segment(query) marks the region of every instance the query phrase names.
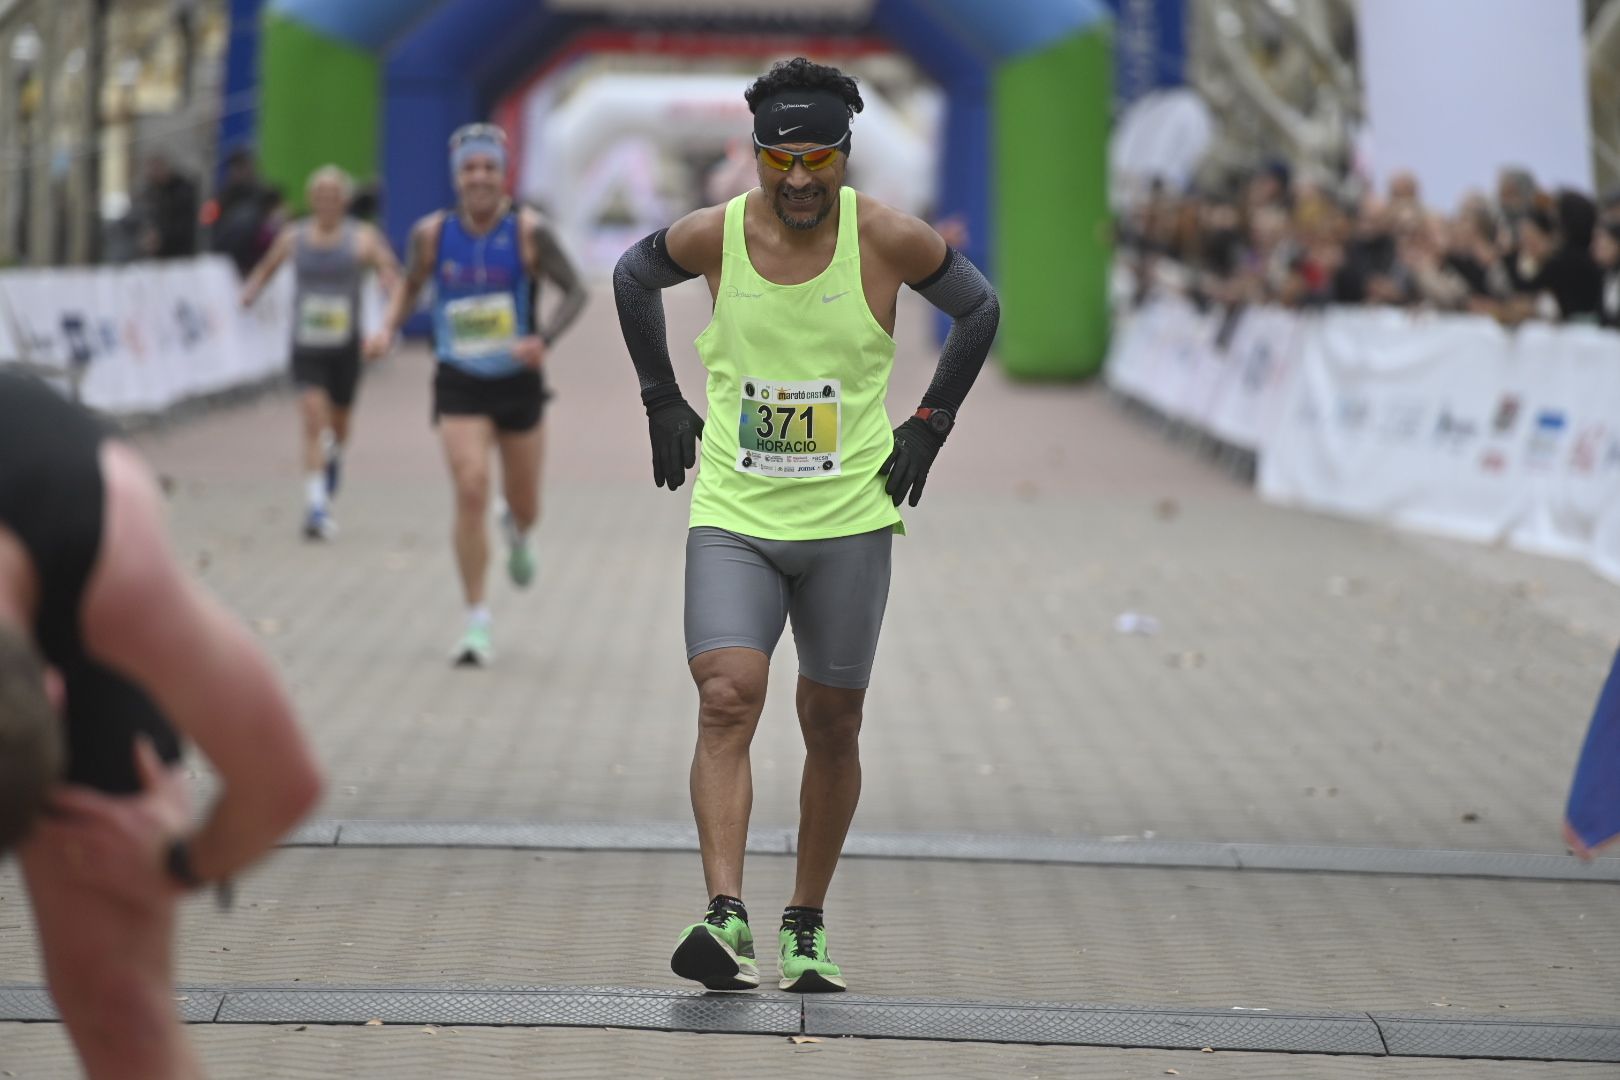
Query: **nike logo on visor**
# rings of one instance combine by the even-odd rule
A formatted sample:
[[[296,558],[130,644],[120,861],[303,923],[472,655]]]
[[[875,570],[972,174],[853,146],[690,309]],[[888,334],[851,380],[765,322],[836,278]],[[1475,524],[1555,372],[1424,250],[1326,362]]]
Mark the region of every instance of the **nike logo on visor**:
[[[778,128],[778,136],[784,136],[792,132],[799,130],[803,127],[803,124],[788,128]]]

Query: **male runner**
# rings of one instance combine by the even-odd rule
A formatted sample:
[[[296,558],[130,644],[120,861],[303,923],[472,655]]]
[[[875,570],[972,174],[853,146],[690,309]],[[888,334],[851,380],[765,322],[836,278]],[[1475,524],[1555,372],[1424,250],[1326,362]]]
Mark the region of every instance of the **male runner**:
[[[769,656],[790,617],[800,662],[795,702],[806,747],[795,891],[779,925],[780,988],[799,991],[843,990],[846,982],[828,954],[822,907],[860,792],[858,732],[889,583],[891,542],[902,498],[916,506],[931,466],[989,349],[1000,315],[994,292],[979,272],[923,222],[870,199],[843,184],[853,116],[863,105],[853,78],[799,57],[775,66],[744,94],[753,114],[759,187],[720,206],[701,209],[635,245],[619,262],[614,280],[621,325],[639,377],[649,422],[655,484],[679,489],[703,439],[687,543],[685,629],[689,666],[701,698],[690,786],[710,904],[704,920],[683,931],[671,962],[674,972],[712,989],[752,989],[760,981],[740,886],[752,793],[749,749],[765,699]],[[895,349],[892,333],[900,284],[907,283],[956,320],[921,408],[891,433],[884,402]],[[672,373],[659,290],[702,274],[714,300],[713,320],[695,342],[708,373],[708,426],[685,401]]]
[[[299,389],[305,498],[304,535],[310,539],[330,539],[337,527],[329,509],[338,486],[342,455],[351,430],[350,419],[360,373],[360,291],[365,271],[375,270],[386,293],[395,291],[399,268],[388,243],[375,227],[346,217],[352,183],[345,171],[330,165],[314,171],[306,186],[312,217],[287,225],[243,286],[242,305],[251,306],[276,271],[289,257],[294,261],[296,285],[291,369]]]
[[[135,1080],[201,1077],[201,1066],[182,1031],[172,994],[176,900],[206,883],[223,883],[266,853],[317,801],[322,781],[268,660],[239,624],[180,571],[168,547],[156,485],[132,450],[106,437],[94,419],[42,383],[0,371],[0,855],[15,845],[33,908],[50,990],[88,1076]],[[183,735],[194,740],[222,779],[222,793],[201,829],[192,832],[177,761]]]
[[[451,654],[456,665],[483,666],[492,660],[490,612],[485,604],[490,448],[499,452],[505,508],[501,522],[509,550],[506,568],[514,585],[527,586],[536,572],[530,532],[539,518],[543,407],[549,396],[540,369],[553,344],[578,315],[586,300],[586,289],[550,226],[532,208],[514,208],[505,190],[507,154],[505,133],[491,124],[473,124],[457,130],[450,140],[451,162],[458,198],[456,209],[428,214],[411,229],[404,285],[395,295],[382,327],[366,345],[369,355],[381,354],[414,307],[423,285],[434,280],[433,329],[437,358],[433,410],[455,490],[454,548],[468,613],[465,631]],[[538,324],[538,281],[543,275],[562,289],[561,301],[544,325]]]

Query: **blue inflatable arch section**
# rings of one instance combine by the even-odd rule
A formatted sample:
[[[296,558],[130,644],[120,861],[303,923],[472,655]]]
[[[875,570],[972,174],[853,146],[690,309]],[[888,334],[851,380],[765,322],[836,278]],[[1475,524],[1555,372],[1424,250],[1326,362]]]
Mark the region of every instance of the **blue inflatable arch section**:
[[[545,0],[270,0],[269,9],[332,38],[375,53],[383,63],[382,176],[386,192],[385,225],[395,244],[402,244],[413,221],[431,210],[453,204],[454,197],[444,153],[449,134],[459,125],[488,117],[501,95],[585,30],[624,25],[601,16],[552,11]],[[865,23],[831,28],[823,21],[803,27],[822,34],[834,28],[883,37],[910,56],[943,88],[948,104],[940,166],[938,215],[959,215],[969,227],[968,252],[977,264],[990,269],[993,166],[990,124],[992,76],[1000,63],[1085,29],[1110,16],[1102,0],[876,0]],[[719,31],[782,31],[781,24],[744,20],[705,20]],[[669,28],[691,28],[690,21],[668,24]]]

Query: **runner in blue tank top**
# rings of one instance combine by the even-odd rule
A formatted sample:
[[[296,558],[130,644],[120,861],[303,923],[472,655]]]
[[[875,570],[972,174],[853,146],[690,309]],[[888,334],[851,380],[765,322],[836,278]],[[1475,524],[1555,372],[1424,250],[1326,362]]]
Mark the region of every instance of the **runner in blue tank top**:
[[[500,458],[508,574],[515,585],[526,586],[536,573],[530,533],[539,516],[543,409],[547,396],[541,369],[552,345],[582,310],[587,292],[550,226],[533,209],[513,207],[506,191],[506,135],[494,125],[476,124],[459,128],[450,140],[451,166],[458,198],[456,208],[422,217],[411,230],[403,287],[396,292],[381,329],[365,344],[368,356],[384,353],[430,279],[434,282],[433,329],[436,363],[433,410],[455,489],[454,547],[468,613],[466,627],[451,656],[458,665],[483,666],[491,660],[490,614],[484,600],[488,557],[489,457],[492,447]],[[559,285],[561,297],[548,319],[538,315],[537,283],[544,277]]]

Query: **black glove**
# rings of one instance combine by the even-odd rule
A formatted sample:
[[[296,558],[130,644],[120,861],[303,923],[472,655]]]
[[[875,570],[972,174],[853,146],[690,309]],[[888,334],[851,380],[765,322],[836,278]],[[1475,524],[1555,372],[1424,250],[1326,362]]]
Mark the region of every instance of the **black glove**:
[[[655,485],[675,492],[684,482],[686,470],[691,469],[696,461],[696,441],[702,437],[704,421],[679,394],[647,406]]]
[[[909,491],[909,505],[915,507],[919,501],[930,468],[945,439],[917,417],[910,417],[893,431],[893,450],[878,472],[889,477],[885,489],[895,506],[899,506]]]

